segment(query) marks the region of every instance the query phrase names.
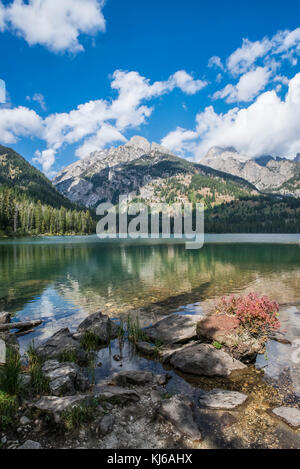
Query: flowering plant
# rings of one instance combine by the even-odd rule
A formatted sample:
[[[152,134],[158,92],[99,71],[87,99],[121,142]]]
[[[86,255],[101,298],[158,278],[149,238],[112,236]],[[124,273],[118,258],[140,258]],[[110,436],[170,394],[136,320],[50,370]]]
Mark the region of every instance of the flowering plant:
[[[274,331],[280,328],[280,323],[278,317],[279,307],[278,303],[271,300],[266,296],[260,297],[255,293],[251,293],[244,297],[237,297],[233,295],[228,298],[223,297],[218,306],[218,312],[224,313],[231,315],[237,316],[241,324],[249,329],[252,334],[264,334],[270,331]]]

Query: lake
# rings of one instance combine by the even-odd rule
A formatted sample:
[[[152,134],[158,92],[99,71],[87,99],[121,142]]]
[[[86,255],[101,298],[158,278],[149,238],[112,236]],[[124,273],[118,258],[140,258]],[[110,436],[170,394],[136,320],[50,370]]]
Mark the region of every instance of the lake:
[[[14,313],[14,320],[43,319],[43,325],[34,332],[20,339],[23,352],[33,339],[37,342],[43,340],[62,327],[68,327],[73,331],[87,314],[100,310],[115,319],[126,317],[132,311],[139,315],[141,326],[145,326],[171,312],[190,313],[206,312],[213,309],[218,299],[223,295],[248,293],[252,291],[267,295],[279,302],[282,325],[291,341],[300,340],[300,254],[299,235],[207,235],[203,249],[197,250],[186,250],[184,244],[170,240],[100,242],[96,236],[82,237],[59,237],[0,241],[0,309]],[[282,374],[288,375],[289,389],[293,388],[295,393],[300,396],[299,370],[291,365],[290,357],[293,350],[290,346],[272,341],[268,344],[267,355],[258,357],[257,366],[264,368],[266,376],[278,383],[282,382]],[[112,367],[118,366],[101,351],[99,356],[105,364],[106,375]],[[133,357],[130,367],[146,367],[148,360],[139,360],[137,366]]]

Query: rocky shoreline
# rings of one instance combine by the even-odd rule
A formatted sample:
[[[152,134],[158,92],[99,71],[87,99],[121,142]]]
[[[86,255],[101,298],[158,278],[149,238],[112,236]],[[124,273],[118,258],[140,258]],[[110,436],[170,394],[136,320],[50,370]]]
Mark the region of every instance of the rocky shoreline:
[[[1,447],[6,449],[47,448],[150,448],[259,448],[300,447],[300,410],[296,407],[286,405],[280,392],[263,381],[263,372],[255,369],[252,364],[257,354],[264,352],[264,340],[252,340],[242,335],[237,343],[237,324],[228,318],[198,315],[169,315],[146,329],[140,330],[137,323],[118,324],[99,312],[89,316],[79,326],[73,335],[68,329],[61,329],[31,352],[39,368],[32,368],[23,356],[22,382],[24,394],[18,403],[14,424],[8,426],[0,433]],[[123,342],[128,339],[136,353],[160,363],[164,372],[160,374],[147,370],[127,370],[121,354],[113,358],[121,369],[108,378],[95,383],[92,367],[102,366],[95,362],[95,350],[109,348],[113,340],[119,340],[121,352]],[[181,392],[169,392],[168,384],[175,376],[194,383],[194,396],[188,396]],[[16,349],[18,344],[15,335],[4,332],[0,338]],[[38,370],[39,378],[44,384],[37,392],[33,391],[32,381]],[[10,317],[2,315],[2,323],[7,323]]]

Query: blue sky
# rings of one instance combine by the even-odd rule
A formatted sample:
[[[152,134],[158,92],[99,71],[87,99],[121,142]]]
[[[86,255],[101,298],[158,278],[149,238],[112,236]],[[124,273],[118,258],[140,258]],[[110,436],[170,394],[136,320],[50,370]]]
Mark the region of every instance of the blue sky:
[[[68,164],[87,155],[95,149],[123,143],[134,134],[143,135],[151,141],[161,142],[179,155],[199,160],[212,145],[233,146],[250,157],[265,153],[291,157],[300,151],[300,27],[300,4],[290,0],[282,1],[239,1],[159,0],[28,0],[0,0],[0,78],[6,82],[7,103],[0,105],[0,143],[11,146],[50,176]]]

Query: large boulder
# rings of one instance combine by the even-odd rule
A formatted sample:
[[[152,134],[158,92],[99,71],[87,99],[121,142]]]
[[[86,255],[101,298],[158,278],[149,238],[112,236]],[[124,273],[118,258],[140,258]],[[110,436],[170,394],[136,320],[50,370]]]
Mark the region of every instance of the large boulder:
[[[205,407],[213,409],[221,409],[230,410],[235,408],[243,404],[247,399],[247,395],[234,391],[230,391],[219,389],[215,389],[211,391],[205,392],[201,395],[199,399],[199,403],[201,407]]]
[[[91,333],[99,339],[99,343],[104,345],[109,344],[111,340],[117,338],[119,326],[115,322],[111,321],[109,317],[105,315],[100,312],[98,312],[88,316],[79,326],[73,337],[80,340],[84,335],[87,332]]]
[[[44,363],[42,370],[44,374],[49,381],[49,386],[52,394],[56,396],[69,395],[73,395],[76,391],[85,392],[89,387],[89,382],[82,369],[77,365],[73,363],[60,363],[55,360],[51,360]]]
[[[163,418],[169,422],[184,436],[194,441],[200,441],[202,438],[202,436],[198,426],[196,415],[197,411],[193,402],[188,399],[184,396],[173,396],[173,397],[162,402],[160,409],[160,414]]]
[[[235,358],[244,362],[249,363],[254,362],[258,353],[264,353],[266,340],[266,337],[258,337],[254,336],[242,326],[238,318],[225,314],[213,314],[201,319],[197,325],[197,335],[199,340],[207,342],[211,342],[215,341],[221,344],[227,352]]]
[[[39,357],[44,360],[54,359],[58,358],[63,359],[63,357],[67,357],[66,361],[70,361],[71,358],[75,360],[79,363],[86,364],[88,360],[87,353],[83,350],[78,341],[74,339],[68,328],[65,328],[60,330],[43,343],[36,348],[36,352]]]
[[[202,316],[198,315],[187,315],[171,314],[149,327],[144,330],[146,336],[153,342],[158,342],[164,344],[180,344],[185,343],[197,337],[196,328],[197,324]]]
[[[246,365],[235,359],[225,352],[221,350],[219,350],[208,344],[196,343],[189,346],[184,347],[180,350],[176,352],[170,357],[169,362],[174,368],[186,373],[203,376],[212,377],[229,377],[233,371],[246,369]]]

